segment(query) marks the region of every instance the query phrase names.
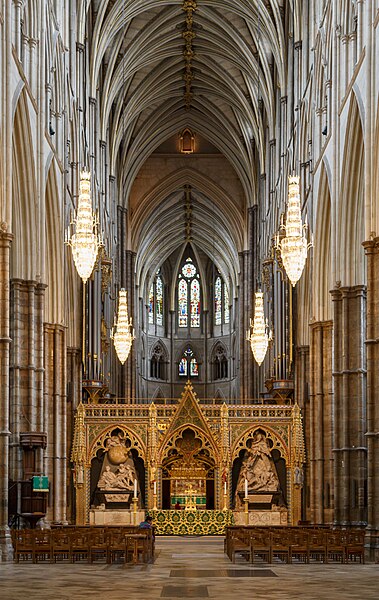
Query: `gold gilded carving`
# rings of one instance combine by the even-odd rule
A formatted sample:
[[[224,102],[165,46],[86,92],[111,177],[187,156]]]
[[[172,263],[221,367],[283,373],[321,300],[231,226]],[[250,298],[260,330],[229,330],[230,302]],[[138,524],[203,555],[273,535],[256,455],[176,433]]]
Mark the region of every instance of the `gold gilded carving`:
[[[178,492],[181,484],[196,486],[203,482],[201,490],[205,489],[205,480],[214,480],[215,507],[228,509],[232,485],[231,473],[234,460],[245,455],[253,445],[257,431],[263,432],[271,451],[276,449],[285,461],[287,469],[286,496],[288,507],[288,522],[295,523],[301,513],[301,488],[303,484],[303,467],[305,456],[301,411],[298,405],[200,405],[190,383],[187,383],[178,404],[174,405],[136,404],[80,404],[77,409],[72,448],[73,476],[76,493],[77,524],[88,523],[91,497],[91,458],[105,454],[102,475],[106,478],[105,467],[121,478],[123,474],[121,465],[129,464],[130,452],[141,461],[135,473],[139,472],[143,461],[145,480],[138,483],[139,502],[141,489],[147,489],[146,508],[162,502],[163,479],[177,482]],[[131,495],[131,491],[118,488],[118,492],[114,491],[114,501],[125,493]],[[175,495],[175,483],[171,487],[171,496]],[[126,476],[129,487],[131,478]]]

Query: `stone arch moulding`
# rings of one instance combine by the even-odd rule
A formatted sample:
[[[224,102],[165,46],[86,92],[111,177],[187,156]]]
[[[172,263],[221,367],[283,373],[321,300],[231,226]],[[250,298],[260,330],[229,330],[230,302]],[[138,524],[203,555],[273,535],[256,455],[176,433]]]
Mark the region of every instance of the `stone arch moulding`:
[[[89,447],[88,456],[88,464],[90,464],[92,459],[96,456],[97,451],[100,449],[104,449],[106,441],[111,435],[112,431],[116,429],[122,431],[125,435],[125,439],[128,439],[131,443],[129,449],[131,450],[135,449],[144,461],[146,464],[146,458],[147,454],[145,445],[139,436],[129,428],[122,424],[116,422],[104,429],[98,434]]]
[[[237,439],[232,448],[231,455],[231,462],[233,463],[235,459],[239,456],[240,451],[248,448],[247,443],[250,439],[252,439],[255,432],[260,429],[266,434],[267,439],[272,441],[273,445],[271,451],[275,449],[278,450],[281,456],[285,461],[288,466],[290,459],[290,454],[288,446],[280,435],[273,428],[269,427],[265,424],[258,424],[246,431]]]
[[[215,441],[205,431],[190,423],[186,423],[174,431],[170,433],[169,437],[166,436],[162,443],[161,447],[158,451],[158,464],[161,466],[165,458],[167,458],[169,451],[175,447],[175,442],[182,437],[184,431],[188,429],[193,431],[196,439],[201,439],[203,446],[203,448],[208,450],[216,465],[219,463],[220,458]]]

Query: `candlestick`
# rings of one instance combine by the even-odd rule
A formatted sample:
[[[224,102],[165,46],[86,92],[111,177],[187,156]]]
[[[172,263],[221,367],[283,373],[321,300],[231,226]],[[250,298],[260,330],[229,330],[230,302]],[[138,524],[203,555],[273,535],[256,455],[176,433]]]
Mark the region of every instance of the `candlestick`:
[[[137,479],[134,479],[134,498],[137,498]]]
[[[245,477],[245,482],[244,480],[245,486],[245,498],[249,497],[248,496],[248,482],[246,478]]]
[[[157,493],[157,484],[155,480],[153,483],[153,494],[156,495]]]
[[[137,524],[137,505],[138,499],[139,498],[135,497],[132,499],[133,503],[133,520],[135,527]]]
[[[245,499],[244,497],[245,507],[245,524],[248,525],[249,525],[249,520],[248,503],[249,501],[247,497]]]
[[[226,496],[227,492],[227,484],[225,480],[224,485],[224,493]]]

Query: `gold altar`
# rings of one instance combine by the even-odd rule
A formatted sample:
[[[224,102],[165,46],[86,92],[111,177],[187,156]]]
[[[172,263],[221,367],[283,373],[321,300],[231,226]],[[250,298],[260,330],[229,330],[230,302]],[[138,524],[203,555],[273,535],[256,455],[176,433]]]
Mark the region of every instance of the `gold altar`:
[[[233,509],[237,520],[252,521],[244,512],[248,502],[242,504],[243,484],[251,486],[246,497],[261,500],[268,497],[264,492],[265,486],[272,491],[270,497],[281,496],[277,506],[270,506],[264,514],[264,519],[269,519],[269,513],[281,513],[280,520],[295,525],[301,518],[301,491],[303,483],[302,470],[305,458],[301,412],[297,403],[289,404],[218,405],[200,403],[188,381],[177,404],[120,404],[80,403],[77,409],[72,450],[73,478],[76,495],[76,524],[89,524],[91,511],[98,506],[101,511],[127,507],[131,511],[149,510],[161,523],[171,521],[173,532],[185,521],[196,523],[197,530],[208,520],[220,525],[231,522]],[[129,505],[117,504],[118,498],[122,502],[129,497]],[[125,464],[130,478],[125,480]],[[106,505],[107,498],[116,503]],[[107,476],[112,482],[107,489]],[[171,510],[175,507],[180,507],[182,511]],[[254,505],[248,506],[254,513]]]

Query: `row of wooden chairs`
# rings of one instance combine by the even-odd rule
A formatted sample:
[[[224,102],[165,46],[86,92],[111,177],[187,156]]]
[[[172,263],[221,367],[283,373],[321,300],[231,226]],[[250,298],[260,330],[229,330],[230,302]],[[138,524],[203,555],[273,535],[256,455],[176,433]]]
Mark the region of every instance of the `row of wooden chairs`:
[[[91,527],[64,527],[48,530],[38,530],[34,529],[12,530],[12,537],[15,561],[50,562],[64,561],[74,563],[80,561],[91,563],[102,560],[108,563],[119,561],[136,563],[140,561],[145,563],[153,561],[154,555],[154,539],[152,530],[134,527],[101,528]]]
[[[235,563],[237,555],[243,556],[246,560],[252,563],[259,561],[271,564],[278,561],[287,563],[298,562],[303,563],[320,562],[324,563],[335,562],[347,563],[360,561],[364,563],[364,543],[365,531],[356,529],[343,530],[323,528],[281,527],[235,527],[226,528],[225,550],[231,561]]]

